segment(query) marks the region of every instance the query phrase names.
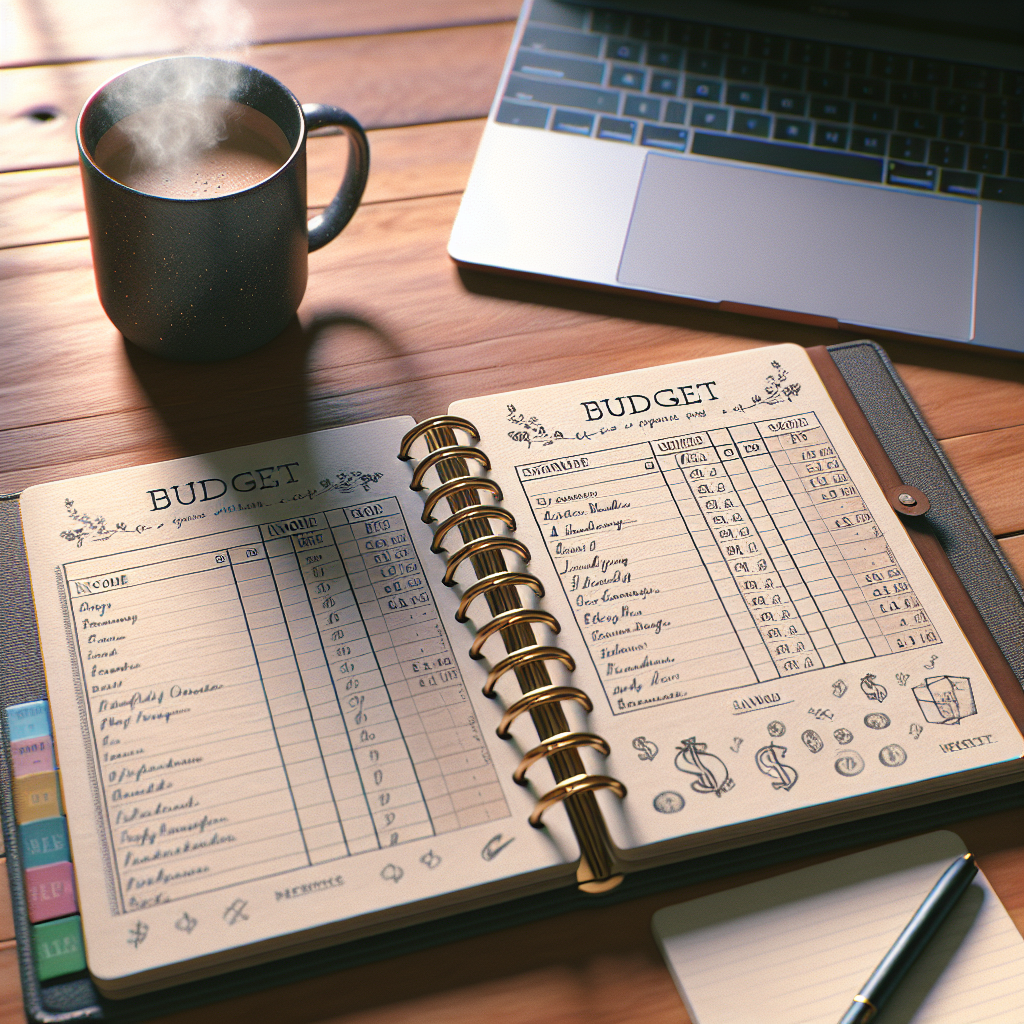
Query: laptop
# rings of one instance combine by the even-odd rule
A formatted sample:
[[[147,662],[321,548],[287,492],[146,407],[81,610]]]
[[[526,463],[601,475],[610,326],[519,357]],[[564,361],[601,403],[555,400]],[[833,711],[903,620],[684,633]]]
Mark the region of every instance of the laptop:
[[[1024,4],[1019,0],[873,0],[746,2],[739,0],[618,0],[614,9],[553,0],[526,0],[451,237],[448,251],[459,264],[614,289],[819,324],[1024,352]]]

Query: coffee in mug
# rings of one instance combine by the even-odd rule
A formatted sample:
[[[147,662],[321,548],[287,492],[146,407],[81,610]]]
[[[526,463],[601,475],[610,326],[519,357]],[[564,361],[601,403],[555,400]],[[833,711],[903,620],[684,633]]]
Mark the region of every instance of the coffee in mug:
[[[106,313],[127,339],[147,350],[173,359],[203,361],[227,358],[249,352],[276,337],[295,314],[306,288],[309,253],[333,240],[356,211],[368,175],[369,153],[365,134],[356,120],[340,108],[300,103],[284,85],[263,71],[235,62],[199,57],[170,57],[140,65],[109,81],[86,102],[77,124],[80,165],[98,295]],[[334,124],[349,137],[349,160],[340,188],[325,211],[306,222],[306,131]]]

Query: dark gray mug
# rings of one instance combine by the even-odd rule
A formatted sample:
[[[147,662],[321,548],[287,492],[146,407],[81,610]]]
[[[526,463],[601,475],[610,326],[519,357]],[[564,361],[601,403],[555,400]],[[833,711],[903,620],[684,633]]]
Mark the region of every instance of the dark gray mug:
[[[85,104],[77,124],[79,155],[97,288],[105,312],[125,337],[146,350],[177,360],[206,361],[228,358],[256,349],[280,333],[297,310],[307,284],[307,254],[331,241],[349,221],[361,200],[369,168],[369,145],[360,124],[341,108],[299,103],[287,88],[265,72],[242,64],[202,57],[173,57],[142,64],[105,83]],[[281,131],[291,151],[280,167],[255,185],[225,194],[190,198],[169,198],[127,186],[105,173],[96,163],[96,147],[108,129],[125,118],[159,102],[197,99],[230,100],[265,114]],[[342,185],[325,212],[306,223],[306,131],[335,124],[349,137],[349,161]]]

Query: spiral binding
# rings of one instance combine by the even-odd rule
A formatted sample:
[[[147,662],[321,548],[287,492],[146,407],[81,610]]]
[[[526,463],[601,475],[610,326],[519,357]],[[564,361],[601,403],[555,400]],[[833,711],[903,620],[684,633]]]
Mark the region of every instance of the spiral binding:
[[[500,680],[510,672],[515,674],[524,695],[507,707],[496,733],[508,739],[511,726],[520,715],[529,713],[541,742],[525,754],[512,777],[517,784],[526,785],[526,772],[539,760],[546,760],[557,784],[539,799],[529,819],[533,826],[542,827],[542,814],[553,805],[563,802],[582,851],[576,882],[586,892],[605,892],[623,880],[615,865],[614,849],[594,793],[605,788],[624,798],[626,790],[621,782],[609,776],[587,773],[578,749],[591,747],[608,756],[608,743],[598,735],[571,731],[561,704],[570,700],[592,711],[591,699],[578,687],[552,684],[546,663],[557,660],[571,673],[576,666],[570,654],[558,647],[537,643],[532,626],[541,623],[557,634],[561,626],[549,612],[523,607],[517,588],[525,585],[542,598],[545,590],[539,579],[528,573],[508,570],[503,552],[512,551],[526,564],[531,552],[517,539],[493,532],[492,519],[503,523],[514,532],[516,520],[504,508],[480,501],[481,490],[502,501],[502,491],[491,479],[470,475],[467,460],[479,463],[485,472],[491,467],[487,455],[478,448],[458,443],[457,430],[467,435],[474,444],[480,438],[473,424],[459,416],[443,415],[423,421],[404,436],[398,458],[409,462],[414,443],[423,438],[429,451],[416,465],[410,487],[422,491],[426,474],[433,468],[441,483],[425,497],[423,522],[432,522],[438,502],[446,501],[452,514],[435,527],[431,550],[440,552],[449,533],[458,528],[464,544],[448,556],[443,582],[454,587],[457,569],[468,560],[478,578],[463,590],[456,618],[465,623],[474,600],[484,597],[493,618],[478,630],[469,652],[473,659],[483,658],[482,645],[497,632],[509,653],[491,667],[482,692],[492,698]]]

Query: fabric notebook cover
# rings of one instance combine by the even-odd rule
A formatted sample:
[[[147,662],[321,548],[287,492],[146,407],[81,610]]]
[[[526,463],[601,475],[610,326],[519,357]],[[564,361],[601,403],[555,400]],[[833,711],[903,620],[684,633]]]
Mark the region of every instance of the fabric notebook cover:
[[[101,1019],[125,1024],[389,958],[588,907],[597,908],[718,877],[822,853],[842,846],[882,842],[965,818],[1024,804],[1024,784],[1018,783],[974,794],[631,874],[622,886],[603,896],[584,895],[573,886],[327,948],[125,1000],[103,1000],[86,977],[40,985],[32,958],[26,896],[13,810],[9,745],[4,721],[0,757],[3,826],[25,1007],[30,1019],[44,1024]],[[928,517],[950,554],[950,558],[1018,677],[1024,677],[1024,594],[981,518],[882,350],[872,342],[859,341],[832,346],[828,349],[903,480],[921,488],[933,503]],[[4,706],[47,697],[16,496],[0,497],[0,549],[5,552],[0,590],[0,701]]]

